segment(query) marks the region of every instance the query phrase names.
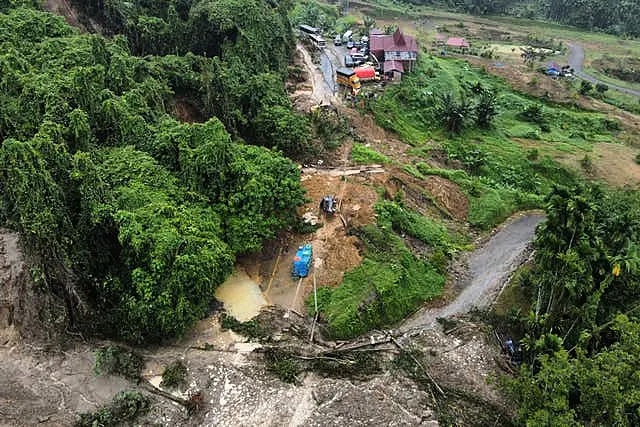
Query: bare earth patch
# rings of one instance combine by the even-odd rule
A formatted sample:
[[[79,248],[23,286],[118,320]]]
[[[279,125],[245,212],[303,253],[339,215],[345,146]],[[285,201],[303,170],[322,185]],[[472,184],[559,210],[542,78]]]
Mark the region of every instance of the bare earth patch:
[[[444,178],[436,176],[428,176],[425,182],[425,188],[431,193],[438,204],[443,207],[455,218],[462,221],[467,220],[469,208],[469,202],[466,196],[461,190],[459,186],[453,182]]]
[[[594,175],[612,185],[620,187],[628,186],[636,188],[640,182],[640,166],[635,161],[638,150],[621,144],[601,143],[594,146],[594,154],[592,159],[594,166]]]

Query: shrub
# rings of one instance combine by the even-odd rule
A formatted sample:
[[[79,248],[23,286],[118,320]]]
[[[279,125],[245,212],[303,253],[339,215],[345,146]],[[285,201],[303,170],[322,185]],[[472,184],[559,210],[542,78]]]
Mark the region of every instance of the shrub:
[[[579,90],[579,93],[586,96],[587,95],[593,90],[593,85],[589,82],[585,80],[584,79],[581,83]]]
[[[541,105],[536,103],[537,104],[532,104],[526,107],[520,114],[520,116],[523,120],[534,123],[539,125],[545,123],[545,116],[543,108]]]
[[[527,151],[527,159],[531,161],[535,161],[539,159],[539,150],[536,148],[532,148]]]
[[[98,349],[95,353],[95,359],[93,369],[95,374],[100,375],[116,375],[135,380],[139,379],[144,366],[144,360],[138,353],[119,346],[110,345]]]
[[[108,427],[120,425],[133,425],[133,421],[139,416],[147,412],[149,405],[149,399],[137,391],[122,391],[115,395],[110,405],[98,409],[91,413],[84,413],[80,415],[80,419],[76,424],[77,427]]]
[[[319,229],[323,225],[320,223],[313,224],[306,221],[301,217],[297,217],[292,224],[292,231],[299,234],[308,234],[313,233]]]
[[[220,317],[221,321],[221,326],[223,330],[230,330],[250,338],[263,338],[267,335],[267,331],[262,328],[257,321],[253,319],[246,322],[241,322],[226,313],[221,313]]]
[[[475,108],[476,123],[480,127],[485,129],[490,127],[494,117],[498,114],[497,107],[497,97],[495,92],[491,91],[483,91]]]
[[[609,87],[606,84],[598,83],[596,85],[596,91],[601,95],[608,91]]]
[[[472,106],[468,100],[465,97],[458,101],[450,94],[448,93],[440,97],[437,108],[440,119],[446,131],[454,135],[460,134],[473,114]]]
[[[378,163],[385,164],[390,162],[390,159],[386,156],[371,149],[361,144],[354,143],[352,148],[351,157],[354,162],[360,164],[365,164]]]
[[[298,381],[297,377],[302,370],[298,362],[293,355],[281,349],[270,348],[264,353],[267,364],[267,369],[276,375],[281,381],[288,383],[297,383]]]
[[[182,386],[186,384],[187,370],[185,365],[182,361],[178,360],[171,364],[166,367],[162,375],[162,381],[160,384],[161,387],[170,388],[177,388]]]
[[[580,164],[584,171],[589,173],[593,171],[593,167],[594,167],[591,157],[588,155],[586,155],[581,159]]]
[[[635,162],[640,165],[640,153],[638,153],[635,158]]]

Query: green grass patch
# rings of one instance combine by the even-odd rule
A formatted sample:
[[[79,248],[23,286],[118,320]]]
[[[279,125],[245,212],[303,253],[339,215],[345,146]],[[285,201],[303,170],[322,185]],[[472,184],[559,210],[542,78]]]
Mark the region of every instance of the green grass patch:
[[[519,268],[514,272],[510,281],[498,298],[494,307],[494,311],[497,316],[509,316],[516,313],[525,314],[531,309],[531,304],[533,293],[535,287],[530,280],[530,273],[532,269],[532,265],[526,264]]]
[[[318,289],[318,308],[329,327],[331,337],[338,339],[353,337],[375,328],[391,326],[401,320],[423,303],[439,295],[445,282],[444,271],[450,257],[455,251],[469,248],[466,237],[451,234],[444,226],[433,219],[424,217],[406,208],[398,202],[382,202],[375,207],[378,214],[378,226],[369,225],[359,230],[359,236],[365,246],[365,259],[361,265],[346,273],[342,284],[336,289],[324,288]],[[397,233],[403,233],[420,240],[434,251],[428,259],[413,253]],[[309,298],[308,305],[313,311],[313,298]]]
[[[389,158],[383,154],[379,153],[374,150],[367,147],[361,144],[355,143],[354,142],[351,153],[351,158],[355,163],[360,164],[370,164],[375,163],[382,164],[386,164],[390,162]]]
[[[408,164],[403,166],[403,170],[409,174],[419,179],[425,179],[426,177],[413,165]]]
[[[468,219],[471,224],[485,230],[493,228],[518,211],[543,207],[543,198],[537,195],[506,188],[492,188],[487,190],[480,196],[470,198],[469,218]]]
[[[518,210],[540,207],[542,198],[555,184],[570,185],[581,179],[576,172],[553,160],[554,156],[563,156],[568,153],[582,156],[593,151],[594,143],[615,142],[621,124],[602,114],[570,107],[546,103],[515,91],[498,78],[474,69],[462,60],[435,57],[424,54],[419,59],[415,72],[406,75],[401,83],[387,88],[382,96],[371,102],[369,107],[379,123],[397,132],[405,142],[415,146],[409,153],[426,159],[430,157],[432,146],[424,143],[427,137],[436,139],[447,154],[446,164],[458,165],[459,169],[443,169],[431,167],[425,163],[403,166],[406,172],[419,179],[433,174],[456,182],[470,199],[470,223],[484,229],[491,228]],[[496,92],[497,113],[489,129],[479,129],[475,123],[473,107],[464,122],[462,133],[454,137],[444,134],[439,105],[443,103],[442,94],[453,94],[459,99],[465,98],[473,106],[479,102],[479,94],[487,91]],[[538,149],[537,156],[531,156],[531,145]]]
[[[462,236],[452,236],[445,226],[433,219],[421,215],[404,207],[402,204],[390,201],[383,201],[375,206],[376,213],[378,214],[378,226],[386,230],[390,229],[399,234],[407,234],[421,241],[431,248],[440,250],[450,253],[460,249],[470,249],[466,244],[466,239]]]
[[[110,405],[99,408],[95,412],[81,414],[80,420],[74,425],[78,427],[107,427],[125,425],[134,425],[135,419],[147,412],[149,408],[149,399],[137,391],[122,391],[115,395]]]

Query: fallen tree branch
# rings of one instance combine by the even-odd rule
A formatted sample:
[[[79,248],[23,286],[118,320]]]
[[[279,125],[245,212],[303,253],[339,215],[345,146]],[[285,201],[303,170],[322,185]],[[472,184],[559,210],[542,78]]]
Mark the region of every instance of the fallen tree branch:
[[[238,353],[238,351],[221,349],[217,349],[212,347],[204,346],[189,346],[188,349],[195,350],[206,351],[217,352],[234,353]]]
[[[179,404],[185,408],[190,412],[193,408],[192,403],[188,400],[177,397],[172,394],[158,388],[157,388],[145,380],[141,380],[140,386],[147,391],[151,393],[165,398]]]
[[[307,356],[295,355],[296,358],[302,360],[325,360],[332,361],[343,364],[347,365],[351,365],[355,364],[355,362],[351,360],[341,359],[325,356]]]
[[[399,349],[407,354],[422,371],[426,376],[432,384],[437,391],[441,394],[441,396],[446,398],[446,395],[444,391],[428,372],[424,366],[415,358],[413,354],[405,349],[392,335],[386,334],[390,339]]]

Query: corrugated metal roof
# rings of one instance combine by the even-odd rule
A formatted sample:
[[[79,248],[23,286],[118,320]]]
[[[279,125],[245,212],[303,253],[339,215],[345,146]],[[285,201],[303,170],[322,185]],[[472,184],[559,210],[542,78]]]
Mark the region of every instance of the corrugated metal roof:
[[[375,35],[370,32],[370,50],[373,52],[413,52],[417,53],[418,51],[416,40],[411,36],[402,34],[398,31],[393,35]]]

